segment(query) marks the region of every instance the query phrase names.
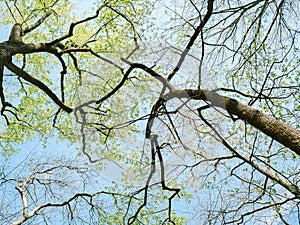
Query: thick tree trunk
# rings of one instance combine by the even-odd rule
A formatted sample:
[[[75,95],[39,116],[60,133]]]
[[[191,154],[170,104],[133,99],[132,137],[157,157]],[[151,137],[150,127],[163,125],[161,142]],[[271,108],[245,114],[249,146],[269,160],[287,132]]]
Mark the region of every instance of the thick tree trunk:
[[[220,95],[214,92],[202,90],[194,90],[188,89],[186,90],[176,90],[164,96],[165,99],[168,100],[172,98],[189,98],[197,100],[206,100],[210,102],[213,106],[222,108],[226,110],[231,114],[236,116],[246,122],[260,130],[267,135],[280,143],[293,151],[300,156],[300,131],[280,121],[269,115],[265,114],[254,108],[248,105],[241,103],[234,99]]]

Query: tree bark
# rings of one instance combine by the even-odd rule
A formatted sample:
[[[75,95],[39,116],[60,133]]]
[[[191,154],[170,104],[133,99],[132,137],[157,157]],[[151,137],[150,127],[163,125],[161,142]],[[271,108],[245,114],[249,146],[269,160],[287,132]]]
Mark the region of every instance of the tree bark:
[[[215,92],[203,90],[197,90],[187,89],[185,90],[176,90],[164,96],[164,99],[167,100],[174,98],[190,98],[196,100],[205,100],[210,102],[212,106],[222,108],[226,110],[231,114],[236,116],[240,119],[248,123],[253,126],[291,150],[299,156],[300,156],[300,131],[278,120],[272,116],[265,114],[254,108],[248,105],[239,102],[235,99],[220,95]]]

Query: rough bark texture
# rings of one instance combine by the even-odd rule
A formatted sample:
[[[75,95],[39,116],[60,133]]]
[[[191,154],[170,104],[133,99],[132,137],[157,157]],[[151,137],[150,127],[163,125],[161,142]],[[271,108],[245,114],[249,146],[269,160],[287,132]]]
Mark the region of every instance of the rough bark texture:
[[[231,114],[236,116],[240,119],[246,122],[260,130],[264,133],[280,143],[293,151],[300,156],[300,131],[278,120],[271,116],[261,112],[258,110],[248,105],[241,103],[234,99],[220,95],[214,92],[202,90],[194,90],[188,89],[186,90],[176,90],[169,94],[164,97],[166,100],[177,97],[180,98],[189,98],[197,100],[206,100],[210,102],[213,106],[222,108],[226,110]]]

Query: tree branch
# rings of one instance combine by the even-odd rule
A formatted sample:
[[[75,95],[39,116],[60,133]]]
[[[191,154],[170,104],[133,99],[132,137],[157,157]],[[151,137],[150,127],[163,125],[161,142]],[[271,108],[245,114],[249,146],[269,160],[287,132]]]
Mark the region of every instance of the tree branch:
[[[27,27],[23,30],[22,35],[26,35],[25,34],[30,32],[35,29],[42,24],[45,20],[47,18],[51,15],[51,11],[47,11],[45,15],[43,15],[40,19],[30,26]]]
[[[163,96],[166,101],[175,98],[190,98],[196,100],[203,100],[211,102],[211,105],[217,107],[225,109],[230,114],[238,116],[238,118],[248,123],[288,148],[300,156],[300,131],[280,121],[269,115],[265,114],[254,108],[248,105],[241,103],[234,99],[220,95],[216,93],[211,91],[186,89],[187,90],[177,90]]]
[[[190,50],[200,33],[203,28],[208,21],[212,14],[213,10],[213,6],[214,0],[208,0],[207,11],[207,12],[200,24],[196,29],[195,31],[182,54],[176,66],[170,74],[169,73],[168,80],[171,80],[173,77],[179,70],[186,57]]]
[[[73,109],[65,105],[56,95],[50,88],[43,83],[37,79],[31,76],[26,72],[18,67],[12,63],[9,63],[5,65],[7,68],[16,74],[21,77],[25,80],[34,85],[40,89],[50,97],[53,101],[55,103],[62,109],[68,113],[70,113],[74,110]]]

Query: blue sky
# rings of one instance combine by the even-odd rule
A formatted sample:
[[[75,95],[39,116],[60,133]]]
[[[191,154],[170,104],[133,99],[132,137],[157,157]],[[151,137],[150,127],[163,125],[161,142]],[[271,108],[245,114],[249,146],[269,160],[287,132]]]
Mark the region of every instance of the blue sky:
[[[6,168],[6,171],[12,171],[12,177],[14,172],[22,171],[22,162],[27,159],[31,157],[52,157],[54,156],[58,158],[62,155],[66,155],[72,158],[74,156],[78,153],[77,152],[74,147],[70,147],[62,142],[57,143],[53,137],[49,139],[47,147],[43,148],[42,142],[38,137],[32,141],[30,141],[24,145],[20,145],[20,152],[14,156],[10,162],[9,168]],[[90,2],[95,2],[93,1],[84,1],[74,0],[73,2],[75,3],[79,14],[80,14],[85,10],[91,8]],[[0,37],[0,41],[4,41],[8,38],[11,26],[6,26],[4,27],[0,27],[0,31],[1,35]],[[0,166],[4,158],[0,159]],[[19,200],[21,199],[16,199]]]

